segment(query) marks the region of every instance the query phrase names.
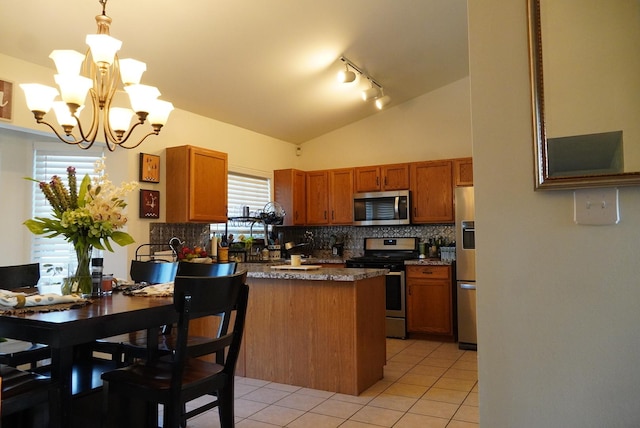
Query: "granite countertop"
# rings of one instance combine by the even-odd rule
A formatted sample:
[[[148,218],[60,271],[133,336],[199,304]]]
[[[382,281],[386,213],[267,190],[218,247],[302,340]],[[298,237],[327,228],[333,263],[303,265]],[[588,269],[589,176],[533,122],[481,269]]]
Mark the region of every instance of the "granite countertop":
[[[452,262],[450,261],[445,261],[435,258],[427,258],[423,259],[417,259],[407,260],[403,263],[406,265],[443,265],[447,266],[452,264]]]
[[[370,269],[348,268],[322,268],[311,270],[280,270],[272,269],[271,266],[287,264],[285,261],[270,263],[241,263],[238,268],[240,270],[247,270],[247,278],[278,279],[298,279],[316,281],[355,281],[385,275],[389,271],[386,269]],[[313,263],[304,263],[308,265]]]

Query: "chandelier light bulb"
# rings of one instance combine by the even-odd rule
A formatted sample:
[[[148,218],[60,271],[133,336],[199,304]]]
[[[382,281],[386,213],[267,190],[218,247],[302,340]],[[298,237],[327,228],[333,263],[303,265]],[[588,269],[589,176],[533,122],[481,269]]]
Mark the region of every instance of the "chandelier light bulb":
[[[30,111],[35,112],[47,113],[51,109],[54,102],[54,98],[59,94],[58,90],[55,88],[40,84],[20,84],[21,89],[25,92],[25,96],[28,107]]]
[[[55,63],[58,74],[63,75],[69,75],[76,76],[80,74],[81,66],[86,56],[74,50],[53,50],[49,56]]]

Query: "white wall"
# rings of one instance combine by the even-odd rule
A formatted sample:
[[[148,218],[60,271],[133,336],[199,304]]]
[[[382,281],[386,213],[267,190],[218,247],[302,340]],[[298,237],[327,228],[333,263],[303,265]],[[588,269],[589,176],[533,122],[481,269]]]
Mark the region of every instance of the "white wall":
[[[465,78],[444,87],[399,105],[386,109],[360,121],[304,143],[298,166],[304,170],[323,169],[425,160],[431,160],[471,156],[471,133],[469,79]]]
[[[527,14],[525,1],[486,0],[481,2],[469,2],[469,22],[474,173],[477,207],[477,248],[480,407],[480,426],[493,428],[560,427],[640,427],[640,369],[637,362],[640,351],[640,287],[638,258],[640,242],[640,188],[620,188],[621,224],[613,226],[577,226],[572,222],[573,200],[572,191],[534,192],[531,114],[527,46]]]

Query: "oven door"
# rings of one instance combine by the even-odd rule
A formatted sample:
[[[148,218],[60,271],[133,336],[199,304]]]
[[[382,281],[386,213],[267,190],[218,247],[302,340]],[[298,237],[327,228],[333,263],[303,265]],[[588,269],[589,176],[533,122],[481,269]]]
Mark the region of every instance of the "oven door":
[[[401,271],[399,272],[389,272],[386,276],[386,316],[389,317],[405,318],[406,313],[405,290],[405,272]]]

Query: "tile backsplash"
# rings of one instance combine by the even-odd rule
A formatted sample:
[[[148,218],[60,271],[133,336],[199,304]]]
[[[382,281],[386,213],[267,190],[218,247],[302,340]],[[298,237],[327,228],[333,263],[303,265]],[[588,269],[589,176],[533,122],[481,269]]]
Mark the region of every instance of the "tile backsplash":
[[[382,226],[325,226],[291,227],[276,226],[276,233],[282,233],[284,242],[304,242],[305,233],[310,232],[313,236],[313,253],[331,254],[331,248],[330,244],[332,235],[344,238],[344,258],[362,255],[364,238],[371,237],[417,237],[424,241],[440,237],[447,243],[453,242],[455,238],[455,228],[453,224],[438,224],[434,225]],[[149,242],[159,247],[156,251],[167,248],[169,239],[175,236],[190,246],[207,244],[211,236],[210,225],[206,224],[162,223],[151,223]]]

